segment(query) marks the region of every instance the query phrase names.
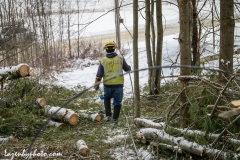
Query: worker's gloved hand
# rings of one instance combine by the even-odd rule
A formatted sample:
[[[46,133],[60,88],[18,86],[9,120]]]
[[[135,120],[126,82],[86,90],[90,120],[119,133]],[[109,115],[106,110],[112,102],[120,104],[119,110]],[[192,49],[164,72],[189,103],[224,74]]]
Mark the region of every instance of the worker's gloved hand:
[[[99,89],[99,85],[101,84],[99,84],[101,80],[101,78],[97,77],[95,79],[95,84],[94,89],[97,91]]]

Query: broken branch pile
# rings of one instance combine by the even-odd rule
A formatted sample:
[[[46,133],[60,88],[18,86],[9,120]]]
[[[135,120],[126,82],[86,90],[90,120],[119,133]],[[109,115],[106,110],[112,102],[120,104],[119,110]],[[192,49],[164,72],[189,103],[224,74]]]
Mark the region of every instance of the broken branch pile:
[[[182,136],[177,137],[169,134],[168,131],[176,131],[173,133],[177,133],[175,132],[181,133],[176,135],[185,135],[189,137],[193,137],[198,136],[202,137],[206,133],[199,131],[195,130],[183,129],[176,128],[168,126],[166,130],[164,130],[164,125],[162,122],[161,124],[153,122],[149,120],[137,118],[133,120],[137,127],[141,126],[142,127],[151,126],[154,128],[144,128],[140,129],[137,133],[137,138],[143,142],[141,143],[145,143],[148,141],[152,143],[149,143],[153,146],[162,146],[163,148],[170,149],[175,152],[176,151],[179,153],[185,152],[197,155],[203,157],[203,156],[210,157],[218,157],[218,159],[238,159],[240,158],[240,154],[235,154],[237,153],[229,150],[225,151],[223,151],[215,148],[214,149],[212,145],[202,145],[196,142],[186,139]],[[226,139],[230,144],[232,141],[232,144],[239,145],[240,141],[236,139],[226,138],[226,137],[222,137],[222,138],[226,143]],[[220,137],[222,135],[218,134],[208,134],[208,136],[212,139],[216,139]]]

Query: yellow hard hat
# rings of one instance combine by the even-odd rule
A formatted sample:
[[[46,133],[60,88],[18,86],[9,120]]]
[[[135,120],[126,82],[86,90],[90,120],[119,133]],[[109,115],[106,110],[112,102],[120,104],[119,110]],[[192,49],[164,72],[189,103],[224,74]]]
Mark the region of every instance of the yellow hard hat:
[[[107,41],[104,47],[104,51],[105,50],[109,47],[114,47],[115,50],[117,47],[118,46],[116,46],[114,41]]]

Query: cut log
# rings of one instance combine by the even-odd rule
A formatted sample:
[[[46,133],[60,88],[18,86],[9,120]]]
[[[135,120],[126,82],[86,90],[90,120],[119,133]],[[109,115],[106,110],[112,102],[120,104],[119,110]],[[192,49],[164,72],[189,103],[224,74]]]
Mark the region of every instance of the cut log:
[[[62,121],[62,122],[66,122],[72,125],[76,125],[78,122],[79,118],[78,114],[73,111],[74,110],[69,109],[61,108],[57,106],[53,106],[47,105],[45,106],[44,107],[44,114],[47,116],[52,116],[52,119],[56,119]]]
[[[79,113],[80,117],[84,117],[90,120],[95,121],[100,121],[104,118],[103,117],[101,114],[97,113],[92,113],[86,110],[80,110],[76,113]]]
[[[65,127],[66,125],[63,123],[56,122],[52,120],[49,120],[48,123],[48,125],[53,126],[60,129],[61,128]],[[46,119],[46,121],[47,121],[47,120]]]
[[[240,147],[239,146],[236,150],[237,152],[240,151]]]
[[[80,154],[84,156],[89,155],[90,154],[90,150],[86,144],[84,140],[78,140],[77,143],[78,144],[76,144]]]
[[[233,116],[238,115],[240,114],[240,107],[236,108],[234,108],[228,111],[225,111],[219,114],[218,116],[222,118],[229,118]]]
[[[36,103],[37,101],[37,103],[40,107],[44,107],[46,104],[46,100],[43,98],[37,98]]]
[[[235,100],[230,102],[232,103],[230,104],[233,104],[235,106],[240,106],[240,100]]]
[[[188,141],[182,137],[176,137],[172,136],[161,130],[150,128],[144,128],[139,131],[137,137],[144,137],[147,139],[153,140],[157,140],[168,145],[177,146],[183,150],[193,154],[201,156],[205,155],[211,157],[218,155],[218,159],[224,159],[222,160],[229,159],[238,159],[240,158],[240,154],[236,154],[236,152],[230,152],[232,151],[227,152],[221,151],[217,149],[210,148],[207,146],[198,144],[198,143]],[[138,135],[140,134],[141,136]]]
[[[4,80],[17,79],[19,78],[28,76],[30,72],[30,67],[26,64],[20,64],[16,66],[7,67],[3,68],[0,69],[0,80],[2,81]]]

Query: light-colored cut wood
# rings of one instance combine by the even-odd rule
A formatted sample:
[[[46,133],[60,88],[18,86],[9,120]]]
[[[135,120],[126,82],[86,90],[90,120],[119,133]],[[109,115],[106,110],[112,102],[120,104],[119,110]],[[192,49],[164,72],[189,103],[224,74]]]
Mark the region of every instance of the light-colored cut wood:
[[[90,154],[90,150],[86,144],[84,140],[78,140],[76,144],[78,148],[80,154],[85,156]]]
[[[64,108],[61,108],[57,106],[53,106],[47,105],[45,106],[44,107],[44,114],[47,116],[52,116],[52,119],[56,119],[61,121],[66,122],[72,125],[76,125],[78,123],[79,119],[78,113],[77,115],[73,110]]]
[[[240,106],[240,100],[235,100],[230,103],[233,104],[235,106]]]
[[[37,98],[36,103],[37,101],[37,103],[40,107],[44,107],[46,104],[46,100],[43,98]]]

